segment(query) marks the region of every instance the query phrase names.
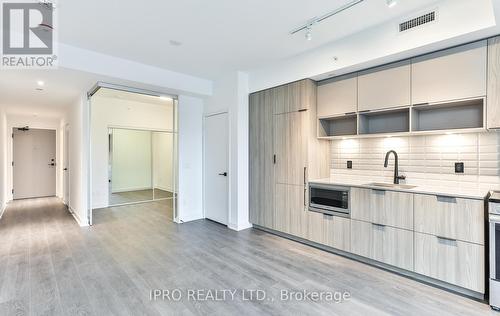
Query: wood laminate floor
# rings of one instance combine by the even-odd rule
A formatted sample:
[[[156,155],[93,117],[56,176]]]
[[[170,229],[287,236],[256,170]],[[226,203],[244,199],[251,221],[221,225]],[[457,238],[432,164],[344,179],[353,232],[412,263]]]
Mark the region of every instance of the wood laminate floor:
[[[218,224],[203,220],[179,225],[168,221],[166,209],[156,202],[102,210],[94,215],[97,224],[90,228],[80,228],[62,204],[55,198],[15,201],[9,206],[0,222],[0,315],[280,315],[475,315],[498,314],[490,310],[488,305],[437,289],[403,277],[263,232],[252,229],[241,232],[232,231]],[[352,297],[343,303],[303,301],[280,301],[280,291],[285,289],[319,291],[348,291]],[[196,289],[217,290],[229,289],[237,290],[234,300],[218,301],[195,301],[187,298],[187,291]],[[151,301],[150,294],[151,289],[182,290],[183,297],[179,302],[165,300]],[[265,290],[268,299],[248,301],[243,298],[242,289]]]

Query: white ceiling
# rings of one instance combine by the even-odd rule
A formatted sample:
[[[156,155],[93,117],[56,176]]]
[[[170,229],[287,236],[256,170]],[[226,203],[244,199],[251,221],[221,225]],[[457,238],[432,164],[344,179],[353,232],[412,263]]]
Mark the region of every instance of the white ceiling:
[[[62,68],[54,70],[1,70],[0,79],[0,105],[5,109],[8,114],[35,115],[47,117],[59,117],[67,112],[68,107],[74,104],[99,81],[110,82],[127,86],[131,86],[152,91],[165,92],[165,96],[169,94],[164,88],[133,82],[104,77],[99,75],[73,70]],[[165,102],[157,98],[145,96],[143,97],[135,97],[141,100],[151,99],[149,103],[155,103],[159,104]],[[116,92],[114,96],[122,98],[127,98],[126,92],[120,93]],[[37,86],[37,81],[44,81],[44,87]],[[38,91],[37,88],[43,88],[43,91]],[[107,92],[110,96],[114,94]]]
[[[392,19],[408,14],[437,1],[433,0],[400,0],[394,8],[388,8],[385,0],[368,0],[319,24],[313,29],[313,41],[305,41],[303,32],[292,36],[288,32],[316,16],[320,16],[345,4],[351,0],[255,0],[251,1],[219,0],[191,0],[175,1],[171,0],[139,2],[135,0],[107,1],[95,0],[59,2],[57,7],[59,23],[59,39],[63,43],[99,52],[209,79],[215,79],[224,72],[232,70],[247,70],[308,51],[338,39]],[[171,46],[170,40],[181,42],[182,46]]]
[[[58,117],[65,112],[68,106],[76,101],[83,91],[89,90],[96,81],[95,76],[81,72],[62,69],[56,70],[2,70],[0,77],[0,105],[6,108],[9,114],[42,114],[46,117]],[[36,85],[39,80],[45,83],[43,87]],[[43,91],[35,90],[42,87]]]

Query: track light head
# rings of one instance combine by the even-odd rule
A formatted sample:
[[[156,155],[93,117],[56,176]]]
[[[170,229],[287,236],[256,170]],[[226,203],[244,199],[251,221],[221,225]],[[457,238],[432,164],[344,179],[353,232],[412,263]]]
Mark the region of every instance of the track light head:
[[[312,39],[312,31],[311,27],[308,27],[306,30],[305,37],[307,41],[311,41]]]
[[[389,8],[390,8],[394,7],[397,3],[397,0],[386,0],[386,3]]]

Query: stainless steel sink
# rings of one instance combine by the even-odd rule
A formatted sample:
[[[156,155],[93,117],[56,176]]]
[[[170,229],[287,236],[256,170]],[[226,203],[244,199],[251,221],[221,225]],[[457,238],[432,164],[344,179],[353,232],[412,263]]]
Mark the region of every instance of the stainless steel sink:
[[[394,188],[407,189],[411,189],[416,187],[418,186],[412,185],[399,184],[385,183],[369,183],[365,185],[379,187]]]

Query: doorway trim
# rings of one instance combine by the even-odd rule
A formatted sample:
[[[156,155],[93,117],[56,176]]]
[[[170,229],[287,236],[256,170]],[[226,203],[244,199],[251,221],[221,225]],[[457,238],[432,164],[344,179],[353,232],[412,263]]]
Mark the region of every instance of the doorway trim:
[[[86,194],[87,206],[87,222],[89,226],[93,226],[93,219],[92,182],[92,134],[92,122],[91,118],[92,110],[91,98],[102,88],[112,89],[115,90],[140,94],[159,97],[167,97],[172,98],[174,105],[173,113],[174,121],[174,130],[177,129],[177,136],[174,142],[174,156],[175,174],[178,174],[178,158],[179,154],[178,145],[179,141],[178,140],[178,96],[173,94],[128,86],[99,81],[87,92],[86,99],[87,106],[84,112],[85,120],[87,123],[85,134],[87,150],[86,158],[87,176]],[[174,201],[174,222],[180,223],[177,204],[179,199],[179,192],[177,192]],[[176,175],[174,183],[174,191],[178,191],[178,178]]]

